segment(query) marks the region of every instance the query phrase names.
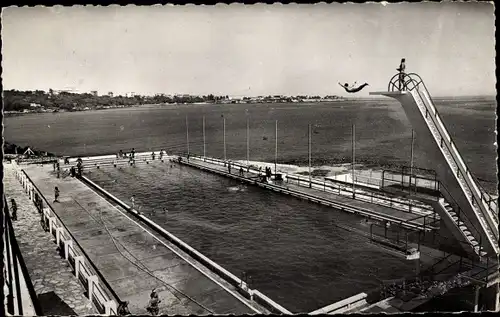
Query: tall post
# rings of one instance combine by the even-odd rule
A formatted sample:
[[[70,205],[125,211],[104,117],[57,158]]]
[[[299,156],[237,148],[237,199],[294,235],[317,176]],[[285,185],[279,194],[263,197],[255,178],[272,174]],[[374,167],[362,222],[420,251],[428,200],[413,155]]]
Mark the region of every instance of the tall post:
[[[225,125],[225,116],[223,119],[223,141],[224,145],[223,143],[224,149],[224,161],[228,160],[227,159],[226,154],[226,142]]]
[[[275,175],[277,171],[277,167],[278,151],[278,122],[276,119],[275,126],[275,165]]]
[[[187,152],[188,158],[190,153],[189,144],[189,132],[188,121],[188,117],[186,114],[186,132],[187,148]]]
[[[308,127],[308,149],[309,173],[309,187],[311,187],[312,180],[311,169],[311,137],[312,139],[311,132],[311,124],[309,124]]]
[[[353,123],[352,128],[352,191],[353,199],[355,199],[355,126]]]
[[[495,288],[495,292],[494,307],[494,311],[500,311],[500,283],[496,283],[493,287]],[[498,265],[497,266],[498,268]]]
[[[480,286],[476,285],[474,289],[475,289],[474,304],[474,312],[478,312],[479,310],[479,300],[480,290]]]
[[[203,116],[203,156],[205,161],[206,155],[206,144],[205,127],[205,116]]]
[[[249,166],[249,119],[247,115],[247,136],[246,134],[247,138],[247,166]]]
[[[409,186],[409,192],[411,195],[411,182],[413,173],[414,149],[414,130],[412,129],[411,147],[411,151],[410,166]]]

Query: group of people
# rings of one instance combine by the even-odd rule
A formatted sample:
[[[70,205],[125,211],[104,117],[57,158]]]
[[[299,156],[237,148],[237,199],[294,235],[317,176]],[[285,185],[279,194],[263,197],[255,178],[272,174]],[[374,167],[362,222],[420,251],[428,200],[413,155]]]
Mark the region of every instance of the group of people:
[[[159,159],[162,160],[164,154],[166,154],[166,153],[162,148],[159,153]],[[154,151],[153,151],[151,155],[153,161],[154,160],[155,160],[156,155]]]
[[[135,157],[135,148],[132,148],[130,153],[127,156],[127,153],[120,150],[119,151],[116,156],[118,157],[116,158],[127,158],[134,159]]]
[[[272,171],[271,167],[266,167],[265,169],[265,173],[266,179],[270,179],[272,175]]]
[[[121,150],[116,154],[117,159],[128,158],[131,165],[135,165],[135,148],[132,148],[129,154],[126,153]],[[166,151],[162,149],[159,152],[159,159],[162,160],[164,155],[166,155]],[[153,151],[152,150],[151,156],[152,160],[155,160],[156,158],[156,153]]]
[[[154,288],[150,294],[150,298],[146,307],[146,309],[151,315],[155,316],[159,314],[159,305],[162,301],[159,298],[158,294]],[[119,316],[123,316],[131,314],[128,307],[129,302],[127,301],[123,301],[125,302],[120,303],[117,309],[117,312]]]

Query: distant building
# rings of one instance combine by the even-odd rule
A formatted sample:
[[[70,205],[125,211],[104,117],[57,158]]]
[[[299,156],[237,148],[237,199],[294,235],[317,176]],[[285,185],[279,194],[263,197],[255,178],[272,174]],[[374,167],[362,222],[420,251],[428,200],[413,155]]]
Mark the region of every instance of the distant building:
[[[98,96],[98,92],[96,91],[91,91],[91,94],[96,97]]]
[[[68,89],[54,90],[54,94],[58,95],[56,94],[67,93],[77,94],[80,92],[76,89],[72,88],[66,88]]]
[[[113,92],[108,92],[108,96],[111,97],[113,97]]]

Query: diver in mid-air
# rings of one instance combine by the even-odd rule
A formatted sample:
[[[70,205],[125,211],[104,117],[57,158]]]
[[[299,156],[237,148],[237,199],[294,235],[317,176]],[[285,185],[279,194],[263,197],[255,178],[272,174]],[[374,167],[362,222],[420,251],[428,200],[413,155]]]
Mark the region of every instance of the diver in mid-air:
[[[339,82],[339,85],[345,89],[347,93],[355,93],[360,91],[365,87],[369,85],[368,83],[365,83],[357,87],[354,86],[356,86],[356,82],[354,82],[354,84],[350,86],[348,85],[350,84],[346,83],[343,85]]]

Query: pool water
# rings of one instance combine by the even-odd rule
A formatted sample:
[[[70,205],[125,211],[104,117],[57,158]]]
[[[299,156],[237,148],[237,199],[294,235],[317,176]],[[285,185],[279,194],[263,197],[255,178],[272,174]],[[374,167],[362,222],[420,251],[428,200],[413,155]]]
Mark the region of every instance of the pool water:
[[[108,167],[87,172],[88,177],[129,205],[131,196],[135,195],[135,207],[158,224],[178,237],[237,276],[244,272],[251,277],[251,287],[259,290],[281,305],[294,313],[309,312],[380,285],[379,281],[414,275],[415,263],[392,255],[372,244],[363,236],[336,226],[337,223],[369,231],[364,219],[332,208],[300,200],[189,167],[168,163],[155,162],[151,164],[118,168]]]

